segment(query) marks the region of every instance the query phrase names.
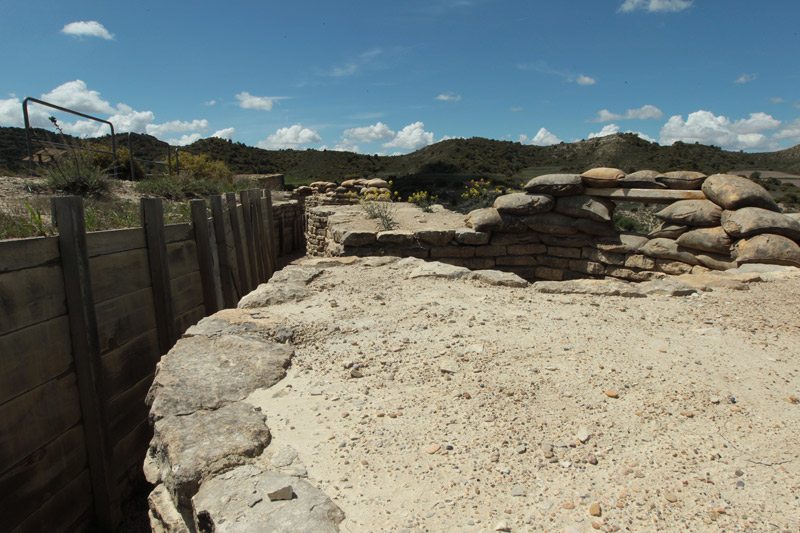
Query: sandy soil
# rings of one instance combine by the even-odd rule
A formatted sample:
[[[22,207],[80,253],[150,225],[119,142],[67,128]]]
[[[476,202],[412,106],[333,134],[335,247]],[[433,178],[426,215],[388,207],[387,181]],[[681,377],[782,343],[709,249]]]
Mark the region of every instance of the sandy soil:
[[[397,229],[413,231],[435,228],[439,230],[465,228],[465,215],[447,210],[439,205],[433,206],[432,212],[425,212],[414,204],[403,202],[396,202],[389,204],[385,204],[389,210],[391,217],[397,224]],[[370,231],[383,230],[377,219],[368,219],[361,204],[352,206],[336,206],[334,215],[329,218],[329,226],[346,226],[359,231]]]
[[[533,288],[489,287],[476,280],[408,279],[409,269],[374,258],[352,265],[329,268],[309,285],[316,291],[310,299],[254,310],[225,311],[238,320],[278,319],[295,328],[296,355],[285,381],[250,398],[266,412],[274,440],[268,451],[293,446],[308,471],[310,481],[330,495],[347,515],[341,531],[750,531],[798,531],[800,527],[800,375],[800,318],[797,314],[800,286],[798,271],[749,285],[749,290],[718,290],[687,297],[626,298],[537,293]]]

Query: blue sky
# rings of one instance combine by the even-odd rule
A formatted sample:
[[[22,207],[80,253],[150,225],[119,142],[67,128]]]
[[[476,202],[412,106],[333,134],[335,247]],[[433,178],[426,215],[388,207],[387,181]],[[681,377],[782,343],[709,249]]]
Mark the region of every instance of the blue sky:
[[[112,121],[118,131],[149,133],[176,146],[210,135],[265,148],[332,149],[384,154],[407,153],[446,138],[477,136],[540,145],[579,140],[610,133],[632,131],[655,143],[700,142],[732,150],[765,151],[800,145],[800,4],[797,0],[549,0],[382,0],[336,2],[246,0],[177,2],[172,0],[125,2],[27,0],[3,2],[0,23],[0,126],[22,125],[21,99],[35,97]],[[56,113],[67,132],[85,136],[107,133],[94,124]],[[31,104],[30,112],[35,125],[46,126],[51,109]]]

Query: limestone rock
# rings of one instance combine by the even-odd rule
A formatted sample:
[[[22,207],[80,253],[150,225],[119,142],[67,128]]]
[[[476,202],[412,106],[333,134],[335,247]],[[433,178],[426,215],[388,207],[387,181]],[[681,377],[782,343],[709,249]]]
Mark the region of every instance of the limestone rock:
[[[266,283],[260,285],[253,291],[243,297],[238,303],[237,308],[242,309],[246,309],[266,307],[292,301],[299,301],[309,296],[312,292],[305,287],[297,285],[289,284]]]
[[[663,295],[676,297],[679,296],[688,296],[697,293],[698,289],[685,283],[680,282],[672,279],[656,279],[648,281],[639,284],[639,290],[645,295]]]
[[[552,196],[544,194],[536,194],[515,193],[497,197],[493,206],[498,212],[519,215],[526,215],[546,212],[552,209],[554,204],[554,200]]]
[[[618,186],[618,181],[626,175],[622,170],[616,168],[602,167],[598,167],[586,171],[580,175],[581,179],[588,187],[603,188],[613,188]]]
[[[470,229],[460,228],[455,231],[455,241],[461,244],[474,245],[479,245],[488,244],[491,236],[490,233],[475,231]]]
[[[764,263],[800,267],[800,245],[783,236],[770,234],[761,234],[751,238],[739,240],[734,246],[732,257],[739,263]]]
[[[148,496],[149,518],[151,531],[155,533],[190,533],[190,529],[186,524],[182,516],[177,509],[165,485],[159,483]]]
[[[567,196],[577,194],[581,194],[585,188],[580,176],[575,174],[548,174],[533,178],[523,187],[526,192],[530,194],[544,194],[554,196]]]
[[[746,207],[759,207],[773,211],[779,211],[779,208],[768,191],[756,183],[740,176],[725,174],[714,174],[707,179],[702,188],[704,193],[708,199],[727,210],[734,210]]]
[[[635,284],[614,279],[597,280],[591,279],[584,279],[582,280],[556,281],[542,281],[534,283],[532,287],[535,292],[550,294],[581,294],[599,296],[645,297]]]
[[[170,415],[189,414],[201,409],[216,409],[227,403],[239,401],[257,389],[272,386],[284,377],[294,350],[289,346],[254,338],[230,335],[214,338],[198,336],[179,340],[169,353],[163,356],[157,368],[156,376],[145,401],[151,407],[150,418],[155,421]]]
[[[719,226],[722,213],[722,209],[716,204],[708,200],[680,200],[657,212],[655,216],[672,224],[702,227],[710,227]]]
[[[345,227],[336,227],[333,232],[333,237],[334,241],[345,246],[362,246],[372,244],[376,241],[376,232],[355,230]]]
[[[523,217],[524,225],[537,232],[564,235],[575,234],[578,230],[573,227],[573,218],[558,213],[550,212]]]
[[[714,227],[712,228],[699,228],[688,231],[679,236],[676,241],[679,246],[709,252],[729,255],[732,241],[727,232],[721,227]]]
[[[732,211],[724,211],[721,218],[722,226],[729,235],[734,238],[741,238],[766,233],[781,235],[795,241],[800,241],[800,221],[796,220],[789,216],[762,208],[754,207],[747,207]]]
[[[587,218],[599,222],[607,222],[611,221],[615,207],[614,201],[602,198],[583,195],[574,195],[576,196],[562,197],[557,199],[554,209],[555,212],[579,218]]]
[[[273,531],[278,532],[309,533],[334,533],[339,531],[338,525],[344,518],[344,513],[322,492],[304,480],[274,472],[261,470],[253,465],[244,465],[204,482],[192,500],[192,506],[196,530],[220,533]],[[291,485],[294,496],[289,500],[271,501],[266,497],[252,507],[247,505],[247,495],[256,492],[265,495]]]
[[[646,255],[657,258],[674,260],[693,265],[698,265],[699,261],[692,252],[685,251],[680,249],[677,242],[670,239],[659,238],[650,240],[640,248],[640,252]]]
[[[407,244],[414,243],[415,239],[413,232],[406,230],[390,230],[386,231],[377,232],[376,239],[378,243]]]
[[[274,273],[269,282],[274,284],[285,283],[299,285],[303,286],[308,284],[324,272],[324,269],[313,266],[297,265],[289,265]]]
[[[478,280],[489,285],[499,286],[520,287],[528,287],[528,282],[516,274],[509,272],[503,272],[495,270],[479,270],[470,273],[469,278]]]
[[[441,246],[450,243],[454,238],[455,234],[455,230],[441,230],[431,229],[429,230],[419,230],[414,232],[414,235],[417,240],[423,243],[435,246]]]
[[[440,262],[424,262],[409,274],[409,278],[428,277],[437,277],[449,279],[457,279],[466,276],[470,273],[469,269]]]
[[[169,416],[156,422],[148,456],[158,473],[158,480],[168,489],[174,502],[179,506],[187,506],[203,480],[242,464],[259,455],[270,442],[271,436],[263,415],[254,411],[251,405],[241,402],[235,402],[214,410],[201,410],[185,416]]]
[[[674,171],[662,174],[655,179],[666,186],[670,189],[687,190],[697,190],[701,188],[707,177],[704,173],[689,171]]]

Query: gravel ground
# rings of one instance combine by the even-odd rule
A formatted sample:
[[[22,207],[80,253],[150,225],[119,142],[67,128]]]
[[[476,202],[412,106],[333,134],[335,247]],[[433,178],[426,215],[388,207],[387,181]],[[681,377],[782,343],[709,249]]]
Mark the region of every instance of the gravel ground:
[[[641,298],[538,293],[535,289],[488,286],[474,279],[409,278],[409,268],[374,258],[329,268],[309,285],[314,294],[307,299],[254,310],[225,310],[231,320],[277,319],[295,328],[296,356],[286,379],[272,388],[254,393],[249,399],[265,411],[274,439],[270,450],[294,447],[312,482],[330,495],[346,514],[341,531],[766,531],[800,530],[800,378],[797,371],[800,358],[800,276],[797,269],[773,275],[769,282],[751,282],[742,290],[719,289],[686,297],[652,296]]]

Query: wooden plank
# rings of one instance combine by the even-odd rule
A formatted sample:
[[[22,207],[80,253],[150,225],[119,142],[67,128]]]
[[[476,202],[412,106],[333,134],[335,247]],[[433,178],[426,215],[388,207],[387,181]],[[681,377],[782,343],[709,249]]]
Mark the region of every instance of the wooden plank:
[[[69,323],[66,315],[56,318],[0,337],[0,390],[0,404],[31,390],[69,370],[72,366],[72,353],[70,348]]]
[[[81,414],[75,373],[66,373],[56,379],[47,382],[28,392],[0,405],[0,472],[4,472],[40,448],[80,422]]]
[[[92,288],[95,302],[99,303],[152,286],[149,273],[149,257],[147,249],[138,249],[100,256],[89,259],[89,263],[92,274]]]
[[[227,213],[224,207],[222,198],[219,194],[211,197],[211,206],[214,223],[214,235],[216,243],[219,268],[220,283],[222,292],[222,303],[225,308],[234,308],[237,304],[234,294],[232,278],[233,271],[229,257],[228,241],[226,239],[226,225]]]
[[[188,311],[176,319],[176,327],[179,331],[184,332],[191,326],[197,323],[205,316],[204,311],[204,307],[200,305]]]
[[[227,254],[230,267],[230,277],[233,293],[233,299],[236,305],[242,295],[242,288],[239,279],[239,269],[236,254],[235,244],[233,232],[231,224],[230,211],[226,209],[224,218],[225,224],[225,239],[227,246]]]
[[[59,243],[70,327],[73,355],[75,364],[82,415],[87,447],[94,500],[95,515],[101,528],[115,529],[121,519],[121,503],[111,464],[111,449],[108,437],[107,420],[103,400],[105,396],[101,374],[99,344],[91,277],[86,242],[86,235],[82,200],[78,197],[52,198],[51,211],[59,231]]]
[[[192,240],[187,241],[180,241],[171,243],[166,246],[167,260],[170,272],[170,279],[174,279],[185,275],[191,272],[199,271],[199,266],[197,260],[196,243]]]
[[[242,226],[240,213],[241,207],[237,206],[235,193],[227,193],[226,198],[228,205],[231,224],[231,228],[235,250],[239,285],[239,298],[252,290],[248,269],[249,262],[244,259],[248,256],[246,239]]]
[[[703,200],[707,198],[702,191],[696,190],[645,189],[600,188],[587,188],[584,193],[585,195],[609,198],[613,200],[643,203],[671,203],[680,200]]]
[[[132,467],[139,473],[141,473],[143,463],[150,442],[153,436],[153,431],[147,419],[145,418],[117,443],[114,450],[116,473],[118,480],[128,475],[129,471]]]
[[[56,493],[34,513],[15,529],[14,533],[38,533],[57,530],[62,531],[81,530],[80,525],[86,518],[87,513],[92,507],[92,488],[89,470],[85,470]]]
[[[193,240],[193,228],[191,224],[187,223],[180,224],[168,225],[164,227],[165,243],[168,244],[181,241]]]
[[[247,245],[250,280],[253,287],[257,287],[263,280],[262,278],[263,274],[258,265],[256,246],[255,233],[254,209],[251,190],[240,191],[240,196],[242,207],[243,220]]]
[[[158,328],[154,314],[147,312],[140,312],[144,309],[154,309],[152,289],[148,287],[96,305],[96,313],[98,317],[98,332],[101,355],[115,349],[147,331]]]
[[[93,232],[87,234],[87,243],[89,258],[107,254],[112,254],[146,247],[146,238],[144,228],[127,228],[123,229],[105,231]]]
[[[266,212],[266,200],[260,195],[264,192],[260,190],[255,190],[254,193],[256,201],[256,218],[258,226],[258,246],[260,253],[260,259],[263,266],[264,278],[266,282],[272,275],[274,271],[271,259],[271,239],[269,226],[271,225],[270,220]]]
[[[194,308],[203,304],[200,276],[199,272],[196,271],[170,281],[173,295],[174,309],[176,315],[180,315]],[[182,329],[179,334],[183,333]]]
[[[268,223],[267,225],[269,244],[269,249],[271,252],[269,255],[271,267],[271,272],[277,271],[277,264],[278,251],[275,233],[275,223],[274,225],[275,218],[273,209],[271,192],[267,190],[266,199],[266,207],[265,218]]]
[[[27,239],[9,240],[0,242],[0,274],[33,267],[60,263],[60,256],[57,237],[38,237]]]
[[[12,530],[48,501],[51,495],[61,489],[88,468],[83,430],[82,426],[75,426],[4,473],[0,477],[0,513],[3,518],[3,528],[7,531]]]
[[[150,274],[154,307],[153,309],[158,331],[160,353],[166,354],[176,341],[178,336],[174,328],[175,318],[170,279],[170,266],[167,259],[166,229],[164,225],[162,204],[160,199],[141,199],[141,218],[146,237],[148,253],[148,267]]]
[[[214,277],[214,271],[206,204],[205,200],[199,199],[190,201],[191,215],[193,223],[202,290],[206,315],[211,315],[220,309],[217,304],[216,283]]]
[[[0,335],[52,319],[61,315],[65,315],[67,311],[64,289],[63,273],[59,265],[46,266],[14,271],[0,276],[0,314],[3,318],[0,322]]]
[[[102,376],[105,381],[107,394],[106,400],[113,398],[136,384],[146,376],[154,371],[157,363],[160,359],[157,330],[152,330],[143,334],[124,345],[106,354],[102,359]]]
[[[116,444],[142,422],[148,420],[149,408],[144,402],[154,378],[154,372],[151,372],[134,385],[109,401],[109,418],[112,446],[116,447]]]

